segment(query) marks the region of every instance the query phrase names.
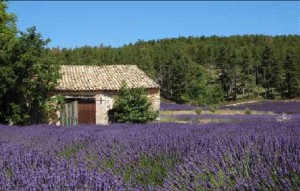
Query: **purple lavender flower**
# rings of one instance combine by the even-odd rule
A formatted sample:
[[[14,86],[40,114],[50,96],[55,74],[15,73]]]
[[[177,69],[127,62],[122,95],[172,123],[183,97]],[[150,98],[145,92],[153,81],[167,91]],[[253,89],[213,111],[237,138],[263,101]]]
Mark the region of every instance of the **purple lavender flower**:
[[[300,117],[293,114],[291,120],[284,122],[276,122],[276,116],[236,115],[234,123],[196,124],[159,123],[139,124],[116,124],[105,126],[78,126],[67,128],[45,125],[30,126],[21,128],[13,126],[0,126],[0,190],[166,190],[260,190],[299,190],[300,158]],[[213,117],[204,115],[198,115],[198,117]],[[229,116],[218,116],[224,118]]]

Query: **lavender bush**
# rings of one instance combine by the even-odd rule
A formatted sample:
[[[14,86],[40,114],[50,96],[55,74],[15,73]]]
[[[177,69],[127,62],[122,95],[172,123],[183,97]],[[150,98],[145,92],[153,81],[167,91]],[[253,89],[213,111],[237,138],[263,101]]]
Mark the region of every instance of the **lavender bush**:
[[[101,190],[124,190],[125,188],[120,180],[120,179],[108,174],[103,174],[93,171],[88,171],[82,164],[75,167],[68,164],[68,162],[64,160],[58,160],[51,156],[42,154],[42,153],[36,151],[32,151],[21,145],[16,145],[4,142],[0,142],[0,157],[1,155],[0,164],[0,190],[14,190],[18,191],[27,190]]]
[[[224,109],[239,110],[247,110],[247,109],[255,111],[263,111],[268,112],[268,111],[276,113],[280,113],[295,114],[300,113],[300,101],[261,101],[257,102],[249,103],[235,105],[225,106],[218,107],[217,109],[224,110]],[[161,110],[179,111],[182,110],[194,110],[198,108],[195,106],[188,105],[162,102],[161,105]],[[208,107],[200,107],[202,111],[203,110],[210,110],[210,108]]]
[[[238,122],[250,121],[263,122],[276,122],[274,121],[280,122],[284,122],[292,120],[298,120],[299,118],[299,114],[287,115],[289,114],[282,113],[284,114],[270,115],[265,114],[263,115],[257,115],[253,114],[249,115],[239,114],[230,115],[212,114],[202,114],[198,115],[192,114],[188,114],[168,115],[161,115],[161,119],[162,121],[181,122],[198,124],[203,122],[204,121],[210,120],[212,122],[231,122],[229,123]]]
[[[161,102],[160,107],[161,110],[177,111],[182,110],[194,110],[198,107],[195,106],[183,104],[169,103],[165,102]]]
[[[296,117],[283,123],[273,120],[246,120],[242,122],[200,125],[194,124],[157,123],[140,125],[130,124],[116,124],[108,126],[78,126],[66,128],[44,125],[31,126],[22,128],[11,126],[0,126],[0,190],[167,190],[300,190],[300,118]],[[256,117],[251,115],[246,117]]]
[[[237,105],[236,106],[232,105],[230,106],[224,106],[219,108],[222,109],[227,109],[240,110],[244,110],[248,108],[251,110],[260,111],[269,111],[277,113],[284,113],[293,114],[300,113],[300,101],[261,101],[259,102],[249,103]]]

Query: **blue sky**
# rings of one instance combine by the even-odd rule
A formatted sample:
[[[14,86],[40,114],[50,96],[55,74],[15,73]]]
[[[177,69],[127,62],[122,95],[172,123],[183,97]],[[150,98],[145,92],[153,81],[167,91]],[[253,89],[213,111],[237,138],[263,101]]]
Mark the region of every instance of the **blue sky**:
[[[18,18],[17,23],[19,30],[23,31],[32,26],[36,26],[38,30],[42,34],[44,38],[49,38],[53,41],[49,45],[50,47],[57,46],[70,48],[84,46],[84,45],[97,46],[101,44],[117,47],[130,43],[133,43],[140,39],[145,41],[155,39],[168,38],[182,36],[199,36],[203,35],[208,36],[215,35],[222,36],[252,34],[281,35],[284,34],[300,34],[300,2],[273,2],[269,1],[265,2],[252,2],[248,1],[242,2],[216,2],[192,2],[167,1],[163,2],[135,1],[106,2],[96,1],[85,2],[81,1],[67,1],[63,2],[57,1],[43,1],[39,2],[29,1],[10,1],[8,11],[16,14]]]

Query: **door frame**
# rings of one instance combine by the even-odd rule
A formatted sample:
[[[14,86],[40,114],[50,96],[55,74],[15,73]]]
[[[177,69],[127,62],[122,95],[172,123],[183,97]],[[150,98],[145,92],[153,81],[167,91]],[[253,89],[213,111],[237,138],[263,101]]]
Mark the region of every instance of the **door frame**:
[[[79,123],[79,116],[78,106],[80,101],[83,100],[91,100],[95,105],[95,125],[97,120],[96,117],[96,112],[97,108],[96,105],[96,101],[95,97],[88,97],[78,96],[74,97],[70,96],[66,96],[65,99],[65,103],[61,111],[60,112],[60,125],[63,126],[71,126],[78,125]]]
[[[75,100],[66,99],[65,103],[62,109],[60,119],[61,126],[73,126],[78,124],[78,102],[79,101]]]
[[[96,103],[96,99],[94,98],[86,98],[84,99],[78,99],[78,124],[94,124],[92,125],[96,124],[97,121],[96,116],[96,108],[97,110]],[[92,104],[93,108],[93,114],[92,112],[93,118],[93,122],[89,123],[80,123],[79,114],[81,112],[79,108],[79,106],[81,103],[85,103],[84,102]]]

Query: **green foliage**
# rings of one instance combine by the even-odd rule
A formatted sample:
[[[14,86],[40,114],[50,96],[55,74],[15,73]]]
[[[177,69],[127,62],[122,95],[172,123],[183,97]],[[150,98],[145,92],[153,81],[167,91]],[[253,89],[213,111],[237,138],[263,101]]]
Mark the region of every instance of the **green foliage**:
[[[265,67],[262,67],[262,86],[266,89],[265,93],[265,97],[268,98],[273,98],[274,95],[273,94],[272,90],[274,87],[276,83],[276,75],[277,77],[276,71],[274,71],[276,63],[275,59],[274,58],[274,53],[273,48],[271,45],[267,45],[264,49],[262,53],[262,65]]]
[[[123,177],[125,182],[138,186],[141,186],[145,188],[149,186],[162,186],[164,179],[167,175],[175,166],[181,162],[177,154],[167,154],[149,155],[143,154],[134,160],[124,164],[122,168],[115,165],[118,163],[116,156],[112,155],[102,160],[97,162],[98,166],[97,167],[104,170],[108,168],[117,174]],[[98,158],[96,157],[88,160],[92,160],[95,162]]]
[[[0,45],[0,73],[0,123],[11,123],[19,125],[23,125],[41,123],[46,123],[49,119],[49,102],[53,101],[50,94],[56,85],[57,81],[60,76],[58,71],[59,65],[47,49],[46,46],[49,40],[43,40],[41,35],[36,31],[35,27],[30,28],[25,32],[20,32],[20,35],[16,35],[15,16],[6,13],[6,4],[1,1],[0,4],[0,28],[1,32]]]
[[[246,108],[245,112],[244,110],[244,114],[249,115],[253,114],[252,113],[252,112],[249,108]]]
[[[120,90],[119,90],[113,106],[113,109],[109,111],[109,115],[111,116],[112,120],[113,121],[121,123],[129,122],[138,123],[143,123],[155,120],[156,119],[158,115],[158,111],[153,111],[151,107],[151,103],[148,98],[144,88],[133,88],[129,89],[126,84],[123,84]]]
[[[213,105],[209,106],[209,108],[210,112],[215,113],[217,109],[217,106],[216,105]]]
[[[162,155],[155,156],[151,156],[143,155],[137,159],[134,163],[135,164],[128,163],[126,168],[123,171],[119,172],[123,176],[125,181],[129,182],[129,181],[133,183],[133,184],[140,185],[146,188],[149,186],[162,186],[163,184],[164,179],[167,175],[168,172],[173,168],[180,162],[178,158],[178,157],[170,155],[160,154]],[[134,168],[131,167],[134,165]]]
[[[7,171],[6,169],[5,172],[6,176],[10,178],[14,177],[14,173],[11,167],[8,167]]]
[[[280,84],[279,91],[280,91],[282,96],[285,97],[289,98],[293,98],[300,94],[300,77],[299,79],[300,72],[300,68],[296,58],[297,58],[296,52],[295,51],[287,50],[286,52],[286,56],[284,60],[283,68],[284,68],[283,76],[284,76],[281,82],[283,82]]]
[[[70,146],[65,148],[57,153],[57,156],[62,157],[66,159],[69,159],[76,155],[78,152],[88,147],[87,146],[87,145],[83,143],[76,143]]]
[[[200,115],[202,111],[201,108],[196,108],[195,111],[196,114]]]
[[[6,57],[5,52],[2,52],[3,50],[8,51],[11,47],[12,43],[13,45],[14,38],[17,32],[16,21],[16,16],[13,14],[8,13],[6,12],[7,6],[7,2],[1,1],[0,2],[0,46],[2,51],[0,53],[0,58]]]
[[[57,115],[56,112],[57,111],[62,111],[65,102],[64,97],[64,96],[58,94],[58,95],[50,97],[45,100],[44,111],[45,118],[50,120],[50,122],[55,122],[59,120]]]

